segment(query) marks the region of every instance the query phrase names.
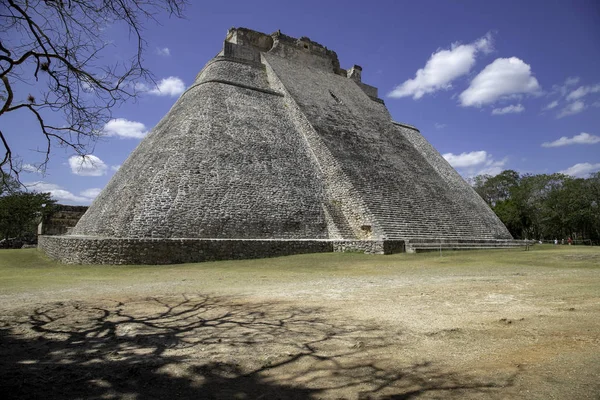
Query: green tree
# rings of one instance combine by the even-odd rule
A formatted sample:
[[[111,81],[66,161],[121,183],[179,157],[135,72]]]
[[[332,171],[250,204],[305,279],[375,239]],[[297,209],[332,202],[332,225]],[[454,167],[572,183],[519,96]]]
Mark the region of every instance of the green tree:
[[[17,180],[12,176],[1,171],[0,172],[0,196],[18,191],[20,186]]]
[[[478,176],[472,180],[474,188],[491,207],[515,238],[547,238],[547,239],[572,237],[578,239],[588,239],[596,242],[600,240],[600,171],[585,179],[572,177],[561,174],[529,174],[521,175],[511,170],[507,170],[496,176]]]
[[[521,238],[526,225],[526,219],[521,209],[514,200],[510,199],[498,202],[492,209],[505,225],[513,237],[517,238]]]
[[[49,193],[16,192],[2,196],[0,196],[0,233],[4,239],[14,238],[27,238],[35,236],[37,225],[45,215],[51,212],[55,203],[50,197]]]
[[[599,171],[589,177],[586,181],[589,205],[589,210],[590,217],[589,222],[590,226],[588,231],[591,239],[600,243],[600,171]]]
[[[492,209],[506,226],[510,233],[516,238],[521,238],[528,225],[528,220],[526,216],[523,212],[523,205],[521,204],[520,187],[521,177],[518,172],[511,170],[506,170],[493,177],[488,175],[478,176],[473,179],[475,190],[486,202]]]
[[[514,190],[519,184],[520,176],[515,170],[506,170],[493,177],[488,175],[478,176],[474,178],[474,188],[483,199],[492,207],[501,202],[511,198]]]

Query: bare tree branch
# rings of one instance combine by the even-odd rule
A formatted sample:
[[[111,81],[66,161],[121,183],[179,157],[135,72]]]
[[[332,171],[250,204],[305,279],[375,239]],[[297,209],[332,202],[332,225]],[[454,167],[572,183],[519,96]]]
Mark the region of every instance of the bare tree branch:
[[[143,56],[146,45],[143,34],[146,22],[155,20],[160,13],[182,18],[187,0],[0,0],[0,79],[3,84],[0,88],[0,119],[12,112],[27,112],[35,120],[45,143],[45,161],[39,165],[43,171],[55,145],[65,147],[79,155],[86,155],[98,138],[102,128],[111,117],[111,108],[136,96],[136,82],[154,82],[153,76],[143,65]],[[105,27],[114,25],[127,27],[136,45],[134,53],[129,60],[107,65],[103,59],[103,54],[111,44],[101,35]],[[10,132],[0,131],[0,174],[18,178],[18,166],[9,142]],[[56,112],[62,114],[62,124],[50,124],[46,122],[49,115]],[[28,91],[32,84],[36,87],[35,96]]]

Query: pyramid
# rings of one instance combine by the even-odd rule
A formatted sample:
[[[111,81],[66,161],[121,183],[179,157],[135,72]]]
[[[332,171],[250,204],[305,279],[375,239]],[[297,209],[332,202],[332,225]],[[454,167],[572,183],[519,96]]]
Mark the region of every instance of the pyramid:
[[[168,263],[258,257],[309,252],[355,250],[376,253],[400,252],[409,240],[490,242],[513,239],[503,224],[479,196],[413,126],[393,121],[376,88],[361,82],[361,66],[341,69],[336,53],[307,38],[296,39],[277,32],[270,35],[243,28],[229,29],[222,51],[205,65],[195,80],[164,117],[131,154],[69,235],[40,237],[40,247],[54,258],[70,263]]]

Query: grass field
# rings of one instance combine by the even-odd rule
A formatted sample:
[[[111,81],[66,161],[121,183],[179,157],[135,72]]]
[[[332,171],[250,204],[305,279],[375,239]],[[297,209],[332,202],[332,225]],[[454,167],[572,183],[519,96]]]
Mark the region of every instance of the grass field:
[[[35,249],[0,251],[0,390],[11,398],[294,398],[298,399],[435,398],[600,398],[600,247],[541,245],[526,251],[522,249],[373,256],[358,254],[314,254],[265,259],[157,266],[64,266],[48,259]]]
[[[254,260],[210,262],[193,264],[178,264],[166,266],[139,265],[127,266],[83,265],[64,265],[49,259],[35,249],[13,250],[0,250],[0,294],[4,294],[73,287],[73,285],[151,282],[157,280],[171,280],[174,276],[237,277],[253,278],[258,274],[285,280],[291,280],[322,275],[333,276],[377,276],[396,273],[409,273],[415,269],[425,268],[434,273],[439,273],[442,267],[446,273],[456,273],[462,270],[483,273],[491,268],[579,268],[588,269],[600,268],[600,247],[540,245],[527,251],[523,249],[487,251],[467,251],[437,252],[414,254],[400,254],[385,256],[350,253],[324,253]],[[218,287],[219,281],[206,281]]]

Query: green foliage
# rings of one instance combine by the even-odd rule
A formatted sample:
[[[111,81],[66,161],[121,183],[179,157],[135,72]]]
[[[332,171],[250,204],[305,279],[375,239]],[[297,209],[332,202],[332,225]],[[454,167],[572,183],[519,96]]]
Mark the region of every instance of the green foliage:
[[[49,193],[34,193],[18,191],[0,196],[0,233],[1,237],[6,239],[14,237],[19,238],[31,238],[35,237],[37,224],[48,214],[52,211],[55,201],[51,199]]]
[[[511,170],[506,170],[501,173],[493,177],[485,175],[478,176],[474,178],[475,188],[480,195],[488,204],[493,205],[506,200],[510,198],[512,194],[512,189],[517,185],[520,178],[518,172]]]
[[[515,171],[507,170],[494,177],[484,175],[475,177],[473,181],[474,188],[489,205],[516,238],[526,238],[565,239],[569,237],[582,240],[600,241],[600,171],[585,179],[558,174],[521,175]]]
[[[0,196],[18,191],[20,186],[18,181],[12,176],[0,170]]]

